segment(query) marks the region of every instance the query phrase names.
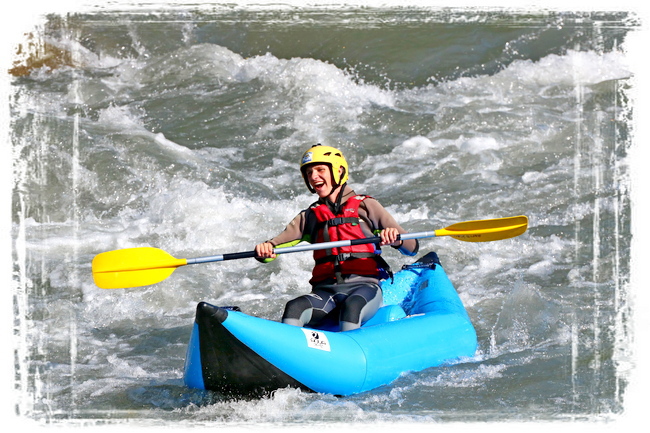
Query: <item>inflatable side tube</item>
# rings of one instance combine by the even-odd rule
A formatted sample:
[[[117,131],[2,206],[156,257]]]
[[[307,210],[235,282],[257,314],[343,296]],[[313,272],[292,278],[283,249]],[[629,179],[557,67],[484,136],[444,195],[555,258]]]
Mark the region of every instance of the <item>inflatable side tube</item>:
[[[364,350],[367,361],[367,373],[360,391],[367,391],[392,382],[404,373],[415,372],[453,362],[461,358],[474,356],[477,348],[477,339],[475,331],[471,323],[463,317],[456,314],[425,314],[405,318],[391,324],[383,324],[372,328],[349,331],[348,335],[356,341]]]
[[[227,318],[222,325],[243,344],[268,362],[306,388],[316,392],[337,395],[347,395],[360,392],[366,375],[366,358],[363,349],[345,332],[330,332],[298,327],[247,315],[236,311],[230,311]],[[228,361],[233,362],[237,368],[239,360]]]
[[[311,390],[283,372],[253,351],[222,325],[233,312],[201,302],[197,307],[195,323],[187,353],[184,382],[188,387],[215,391],[228,397],[262,397],[277,389],[288,387],[299,388],[306,391]]]

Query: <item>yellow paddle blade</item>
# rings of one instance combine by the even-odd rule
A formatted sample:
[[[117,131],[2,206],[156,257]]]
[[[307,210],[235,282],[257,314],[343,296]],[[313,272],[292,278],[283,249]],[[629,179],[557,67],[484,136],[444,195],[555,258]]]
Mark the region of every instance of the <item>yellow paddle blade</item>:
[[[521,235],[527,230],[528,224],[528,218],[524,216],[511,217],[495,219],[470,221],[457,223],[443,229],[435,230],[436,236],[450,236],[458,240],[469,242],[484,242],[507,239]]]
[[[188,264],[186,259],[177,259],[160,249],[148,247],[140,247],[110,251],[99,254],[92,260],[92,270],[95,283],[99,288],[110,289],[136,287],[155,284],[169,277],[177,267]]]
[[[129,288],[152,285],[162,281],[170,276],[174,272],[176,268],[163,268],[161,269],[138,270],[130,271],[99,273],[93,274],[95,284],[100,288],[105,289],[118,289]]]

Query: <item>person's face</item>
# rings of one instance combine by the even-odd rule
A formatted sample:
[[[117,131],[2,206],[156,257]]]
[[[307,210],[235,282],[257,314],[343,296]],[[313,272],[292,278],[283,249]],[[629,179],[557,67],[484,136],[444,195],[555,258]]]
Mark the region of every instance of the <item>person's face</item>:
[[[331,172],[329,165],[323,164],[316,164],[311,166],[307,167],[306,172],[307,178],[311,186],[320,198],[326,198],[334,192]]]

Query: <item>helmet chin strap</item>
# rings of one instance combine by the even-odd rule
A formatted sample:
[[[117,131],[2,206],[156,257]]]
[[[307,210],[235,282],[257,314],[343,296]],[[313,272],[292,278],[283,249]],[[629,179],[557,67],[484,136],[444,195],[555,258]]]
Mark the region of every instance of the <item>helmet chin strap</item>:
[[[344,189],[347,184],[348,183],[344,183],[344,184],[339,187],[341,187],[337,197],[335,203],[332,203],[333,207],[333,209],[332,209],[335,214],[339,214],[341,210],[342,206],[341,203]],[[332,191],[336,188],[338,187],[333,187]]]
[[[341,210],[341,203],[345,186],[348,184],[345,182],[340,186],[340,190],[336,199],[336,201],[333,207],[334,214],[339,214]],[[334,181],[334,174],[332,169],[329,171],[331,172],[333,188],[332,192],[339,186],[334,185],[339,183]],[[345,174],[345,168],[341,167],[342,171],[339,174],[339,180],[342,179]]]

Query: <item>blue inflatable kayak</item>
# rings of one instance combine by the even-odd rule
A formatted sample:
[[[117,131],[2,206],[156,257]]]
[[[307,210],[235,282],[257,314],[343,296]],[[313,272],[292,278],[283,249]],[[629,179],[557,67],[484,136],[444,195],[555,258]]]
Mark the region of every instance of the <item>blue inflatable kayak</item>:
[[[209,389],[231,397],[261,396],[280,388],[293,387],[309,391],[343,396],[364,392],[392,382],[403,373],[422,370],[466,357],[474,356],[477,346],[476,332],[464,307],[440,263],[436,254],[432,252],[396,273],[393,281],[387,280],[382,283],[384,305],[375,316],[358,329],[342,332],[297,327],[244,314],[235,307],[220,308],[201,301],[198,306],[185,361],[184,382],[190,388]]]

